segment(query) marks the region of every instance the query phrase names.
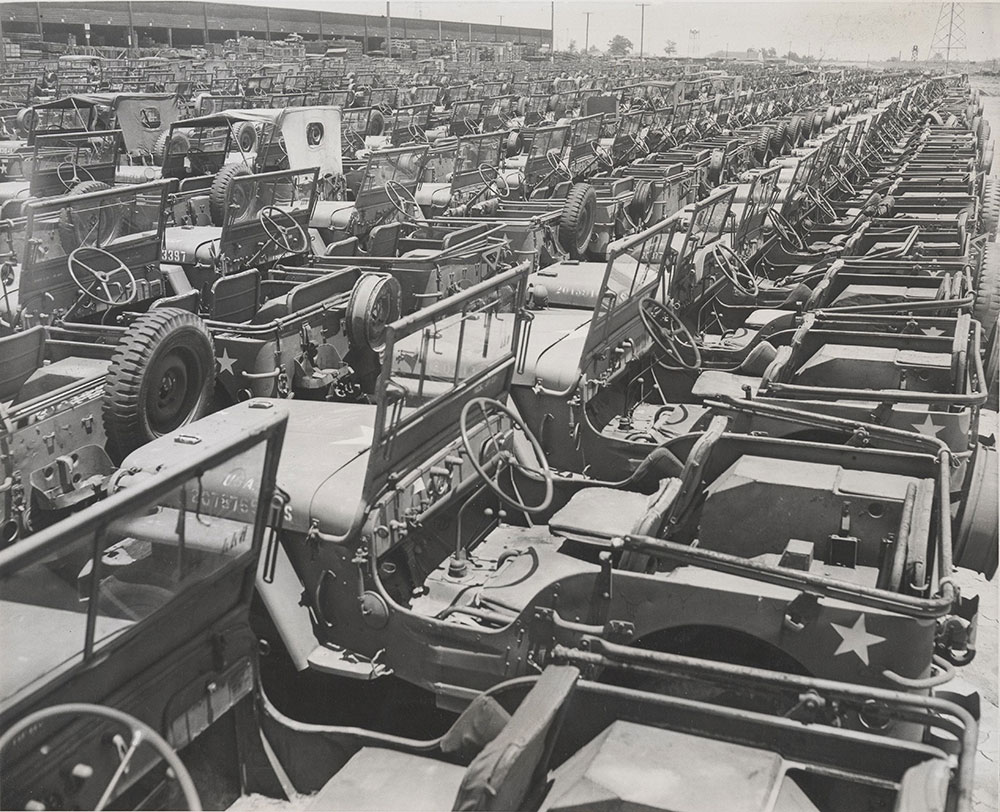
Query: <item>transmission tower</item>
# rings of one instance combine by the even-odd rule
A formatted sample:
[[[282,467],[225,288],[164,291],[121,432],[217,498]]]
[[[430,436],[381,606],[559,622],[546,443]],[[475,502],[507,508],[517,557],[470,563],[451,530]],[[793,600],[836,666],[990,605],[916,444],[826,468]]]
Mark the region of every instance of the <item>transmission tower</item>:
[[[928,58],[933,58],[936,53],[944,53],[946,71],[950,63],[953,52],[966,51],[966,41],[965,18],[963,3],[941,3],[937,24],[928,54]]]
[[[700,55],[700,29],[689,29],[689,57],[696,58]]]

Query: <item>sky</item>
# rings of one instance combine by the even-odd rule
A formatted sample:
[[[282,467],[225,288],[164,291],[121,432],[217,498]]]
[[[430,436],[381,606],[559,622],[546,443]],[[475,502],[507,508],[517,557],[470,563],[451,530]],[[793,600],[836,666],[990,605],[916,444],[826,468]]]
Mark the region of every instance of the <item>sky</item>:
[[[880,2],[855,2],[776,0],[765,2],[746,0],[675,2],[668,0],[646,0],[643,46],[646,54],[661,54],[668,39],[677,43],[677,56],[703,55],[716,51],[774,47],[780,55],[790,50],[827,59],[881,60],[900,55],[908,61],[913,44],[918,46],[920,59],[927,56],[942,7],[951,7],[950,3],[891,0]],[[555,0],[554,25],[556,48],[565,49],[572,39],[582,49],[588,33],[586,12],[590,12],[589,41],[603,50],[616,33],[628,37],[639,53],[642,10],[636,0]],[[553,6],[544,0],[497,2],[493,0],[391,0],[391,15],[435,18],[481,23],[498,23],[548,29]],[[1000,59],[1000,0],[989,2],[953,4],[965,10],[966,51],[953,51],[953,58],[975,60]],[[272,7],[291,7],[385,15],[386,4],[377,0],[268,0]],[[696,54],[692,48],[691,29],[699,30]]]

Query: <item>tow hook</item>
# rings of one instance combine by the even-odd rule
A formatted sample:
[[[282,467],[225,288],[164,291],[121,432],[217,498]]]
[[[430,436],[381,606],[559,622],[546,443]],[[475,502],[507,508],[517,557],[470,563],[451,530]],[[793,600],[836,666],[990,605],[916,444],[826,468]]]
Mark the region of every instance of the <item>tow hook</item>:
[[[977,594],[970,596],[960,595],[956,607],[956,612],[938,619],[935,644],[938,653],[950,663],[957,666],[968,665],[974,658],[976,653],[975,640],[976,639],[979,596]]]

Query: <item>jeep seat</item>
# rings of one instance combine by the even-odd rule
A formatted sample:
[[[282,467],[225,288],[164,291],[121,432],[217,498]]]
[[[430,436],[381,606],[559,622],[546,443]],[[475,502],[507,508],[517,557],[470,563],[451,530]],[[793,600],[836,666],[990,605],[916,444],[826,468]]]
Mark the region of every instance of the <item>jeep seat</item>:
[[[46,334],[45,327],[37,326],[27,330],[16,332],[0,338],[0,402],[8,401],[16,397],[24,384],[43,365]]]
[[[328,810],[332,812],[394,812],[398,810],[412,810],[416,812],[435,812],[451,809],[465,774],[463,767],[436,759],[378,747],[363,747],[309,801],[306,810]]]
[[[793,766],[778,753],[761,748],[713,739],[677,730],[669,730],[618,719],[554,771],[551,787],[540,808],[549,812],[573,812],[598,809],[673,810],[677,812],[747,812],[767,809],[784,812],[818,812],[818,808],[795,782]]]
[[[317,201],[308,225],[311,228],[332,229],[344,232],[348,227],[351,216],[356,210],[354,201]]]

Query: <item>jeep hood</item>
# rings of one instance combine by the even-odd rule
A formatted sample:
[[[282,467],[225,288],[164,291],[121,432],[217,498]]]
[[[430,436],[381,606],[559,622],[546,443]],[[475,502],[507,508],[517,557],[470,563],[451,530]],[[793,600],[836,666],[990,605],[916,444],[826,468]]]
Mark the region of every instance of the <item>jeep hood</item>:
[[[289,416],[277,478],[279,486],[291,497],[285,516],[285,527],[296,532],[306,532],[314,520],[322,533],[340,535],[350,530],[361,505],[377,407],[372,404],[333,403],[289,400],[281,402]]]
[[[306,532],[314,519],[320,531],[330,534],[343,534],[350,528],[361,503],[376,411],[376,405],[316,402],[257,398],[217,412],[147,444],[129,455],[122,465],[122,470],[137,469],[131,476],[140,476],[186,461],[190,456],[193,438],[200,449],[218,446],[260,424],[260,412],[254,407],[264,403],[287,414],[288,421],[277,477],[278,486],[291,497],[285,512],[284,527],[299,532]],[[245,480],[235,480],[226,466],[205,473],[201,484],[205,491],[223,493],[238,489]],[[177,442],[178,435],[189,439],[185,442]]]

